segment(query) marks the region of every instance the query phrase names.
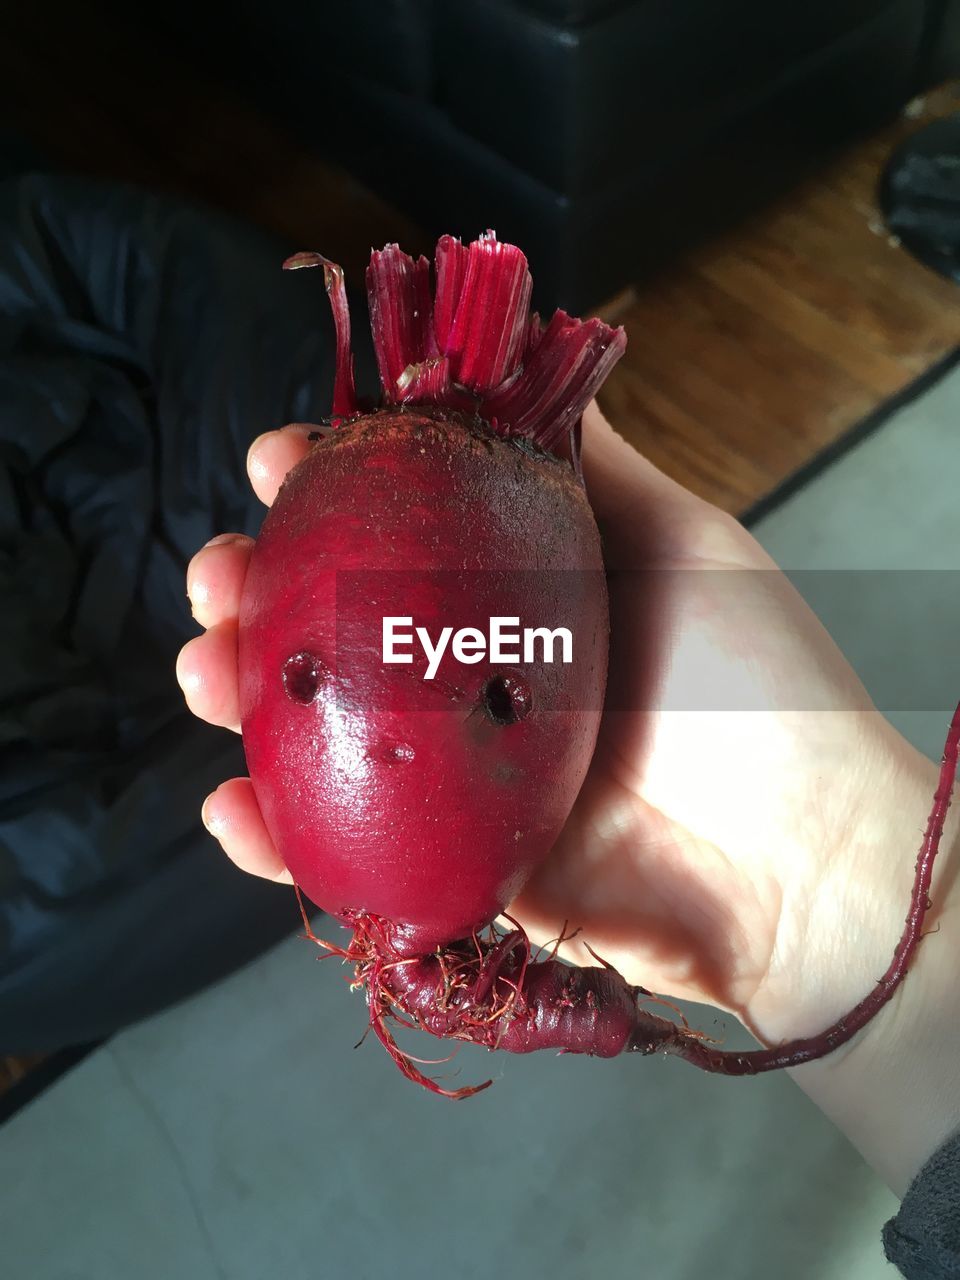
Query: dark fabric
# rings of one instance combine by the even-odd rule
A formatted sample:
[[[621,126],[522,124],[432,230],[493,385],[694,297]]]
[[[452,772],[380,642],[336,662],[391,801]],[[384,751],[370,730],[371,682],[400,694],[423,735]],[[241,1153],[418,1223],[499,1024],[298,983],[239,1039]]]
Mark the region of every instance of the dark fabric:
[[[262,512],[244,481],[247,446],[261,430],[327,412],[331,381],[332,328],[321,278],[279,270],[288,246],[215,215],[133,190],[61,177],[29,175],[0,184],[0,1052],[51,1048],[98,1038],[225,973],[294,927],[299,917],[290,892],[237,874],[199,824],[198,807],[209,788],[245,769],[239,740],[189,717],[173,675],[178,646],[197,632],[185,598],[184,569],[194,550],[220,530],[257,531]]]
[[[911,1184],[896,1217],[887,1222],[883,1230],[883,1242],[887,1259],[898,1267],[907,1280],[958,1280],[960,1276],[960,1129],[930,1159]]]
[[[936,121],[913,134],[895,150],[886,167],[880,183],[880,203],[889,228],[907,250],[929,267],[956,282],[960,281],[960,125],[960,112]]]
[[[33,145],[22,138],[19,134],[4,129],[0,125],[0,180],[43,167],[43,158]]]

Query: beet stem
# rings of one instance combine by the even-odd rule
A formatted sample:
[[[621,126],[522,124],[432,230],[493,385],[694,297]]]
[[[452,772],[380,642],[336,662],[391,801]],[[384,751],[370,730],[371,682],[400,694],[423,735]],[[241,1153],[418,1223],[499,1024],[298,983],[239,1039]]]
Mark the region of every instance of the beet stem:
[[[336,336],[336,364],[332,408],[333,418],[347,418],[355,415],[360,411],[355,388],[349,307],[346,291],[343,268],[315,252],[305,250],[290,257],[283,264],[283,270],[293,270],[323,266],[325,286],[332,310]]]
[[[583,478],[580,462],[582,413],[626,348],[624,328],[613,329],[598,318],[581,321],[558,309],[545,328],[536,313],[529,314],[532,283],[525,256],[516,246],[499,242],[490,230],[467,246],[450,236],[442,236],[436,247],[436,287],[431,298],[429,259],[414,259],[392,244],[372,253],[366,277],[371,329],[385,405],[432,405],[479,417],[501,436],[528,439],[545,451],[569,461],[581,483]],[[359,414],[350,344],[350,317],[342,268],[315,251],[302,251],[284,261],[287,270],[322,266],[336,329],[336,366],[332,416],[338,421]]]

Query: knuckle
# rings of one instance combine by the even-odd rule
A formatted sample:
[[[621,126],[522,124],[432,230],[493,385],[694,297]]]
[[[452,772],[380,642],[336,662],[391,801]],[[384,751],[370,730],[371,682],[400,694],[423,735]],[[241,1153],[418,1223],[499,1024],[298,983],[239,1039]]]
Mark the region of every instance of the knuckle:
[[[736,518],[718,509],[710,508],[708,517],[700,519],[688,545],[688,549],[691,559],[719,564],[726,564],[739,567],[746,567],[755,562],[756,557],[753,553],[754,543],[750,534]]]

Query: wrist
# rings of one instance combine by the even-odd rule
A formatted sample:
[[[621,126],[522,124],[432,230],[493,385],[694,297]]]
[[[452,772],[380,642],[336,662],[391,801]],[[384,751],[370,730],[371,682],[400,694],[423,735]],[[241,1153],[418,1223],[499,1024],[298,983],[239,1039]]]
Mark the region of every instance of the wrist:
[[[849,1138],[897,1195],[960,1122],[960,984],[955,980],[960,959],[960,888],[956,870],[960,853],[960,804],[953,802],[934,869],[925,931],[901,986],[876,1017],[848,1044],[827,1058],[794,1070],[795,1080]],[[903,929],[913,883],[916,856],[937,783],[938,770],[884,723],[882,733],[872,735],[863,757],[863,802],[852,806],[849,838],[836,851],[811,894],[802,929],[803,949],[795,952],[790,968],[800,988],[791,999],[766,1008],[762,998],[751,1009],[754,1030],[768,1043],[813,1034],[826,1028],[859,1002],[888,966]]]

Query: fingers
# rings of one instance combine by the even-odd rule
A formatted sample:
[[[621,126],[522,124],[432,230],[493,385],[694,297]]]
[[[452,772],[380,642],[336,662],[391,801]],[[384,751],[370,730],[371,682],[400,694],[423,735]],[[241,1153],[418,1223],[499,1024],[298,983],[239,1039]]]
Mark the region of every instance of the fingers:
[[[242,534],[226,534],[212,540],[193,557],[187,570],[187,590],[195,618],[207,633],[189,642],[181,651],[177,663],[177,677],[191,712],[210,723],[239,732],[239,694],[237,670],[237,629],[241,597],[254,541]],[[253,442],[248,453],[248,471],[256,494],[268,505],[273,501],[285,475],[310,449],[309,433],[315,429],[311,424],[293,424],[280,430],[266,433]]]
[[[244,580],[254,540],[242,534],[223,534],[211,540],[192,558],[187,570],[187,589],[195,619],[206,629],[237,617]],[[310,448],[309,434],[316,429],[310,424],[292,424],[278,431],[268,432],[255,439],[248,452],[247,465],[251,483],[258,497],[267,505],[272,504],[281,483],[290,468],[302,459]]]
[[[240,731],[237,632],[236,617],[211,626],[205,634],[188,642],[180,652],[176,666],[176,675],[190,710],[200,718],[214,725]]]
[[[243,585],[254,543],[253,539],[241,534],[223,534],[207,543],[191,560],[187,570],[187,591],[194,617],[203,628],[209,629],[225,621],[237,621]]]
[[[292,876],[285,866],[267,831],[249,778],[236,778],[224,783],[206,799],[202,811],[203,822],[207,829],[219,842],[230,859],[243,871],[281,883],[293,884]]]
[[[207,632],[184,645],[178,658],[176,672],[190,711],[210,723],[239,732],[239,702],[237,637],[240,600],[254,540],[239,534],[227,534],[214,539],[193,557],[187,570],[187,588],[194,616]]]
[[[247,454],[247,468],[250,482],[258,498],[267,506],[272,505],[281,484],[288,471],[304,457],[311,447],[308,437],[310,433],[317,430],[316,425],[295,423],[276,431],[267,432],[255,439]]]

